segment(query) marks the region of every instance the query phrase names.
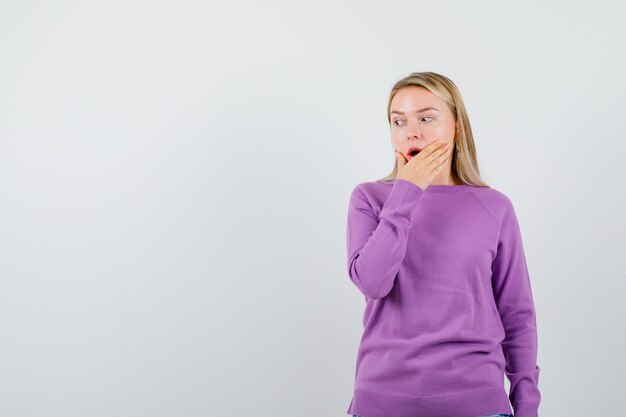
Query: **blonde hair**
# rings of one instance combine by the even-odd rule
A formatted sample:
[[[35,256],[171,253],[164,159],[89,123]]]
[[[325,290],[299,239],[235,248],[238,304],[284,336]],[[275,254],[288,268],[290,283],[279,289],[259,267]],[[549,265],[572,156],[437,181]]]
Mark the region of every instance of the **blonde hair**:
[[[403,88],[411,86],[424,87],[447,103],[455,118],[456,125],[454,142],[455,148],[452,155],[451,170],[451,176],[455,184],[464,184],[482,186],[489,186],[481,179],[472,131],[465,106],[459,90],[452,80],[442,75],[432,72],[414,72],[397,82],[391,90],[387,107],[387,118],[391,126],[390,113],[391,102],[398,91]],[[394,168],[389,175],[376,181],[386,182],[395,180],[398,170],[397,158],[394,153]]]

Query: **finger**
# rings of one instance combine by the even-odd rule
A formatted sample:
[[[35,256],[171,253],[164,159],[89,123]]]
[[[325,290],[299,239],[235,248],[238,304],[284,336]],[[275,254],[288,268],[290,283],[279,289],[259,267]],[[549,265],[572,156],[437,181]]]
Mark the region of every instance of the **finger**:
[[[445,163],[443,163],[435,167],[431,172],[433,176],[435,176],[442,172],[445,166]]]
[[[395,151],[397,160],[398,162],[398,171],[405,165],[407,161],[406,160],[401,152],[397,151]]]
[[[438,158],[442,155],[447,155],[449,150],[449,148],[446,143],[445,143],[440,146],[436,148],[429,154],[424,157],[428,162],[429,160],[429,165],[436,162],[437,158]]]
[[[430,156],[437,151],[442,149],[445,144],[445,142],[441,140],[435,140],[428,145],[423,149],[419,153],[417,156],[423,158],[421,159],[426,159]],[[438,154],[433,155],[433,157],[439,156],[438,155]]]
[[[428,165],[432,167],[436,167],[440,165],[440,164],[444,164],[450,155],[449,147],[447,150],[443,147],[440,148],[436,150],[438,151],[432,153],[430,158],[431,160],[429,164]]]
[[[449,156],[445,156],[438,164],[429,165],[429,168],[431,168],[431,173],[434,177],[435,176],[441,172],[446,166],[446,163],[449,158]],[[440,158],[436,159],[439,160],[439,159]]]

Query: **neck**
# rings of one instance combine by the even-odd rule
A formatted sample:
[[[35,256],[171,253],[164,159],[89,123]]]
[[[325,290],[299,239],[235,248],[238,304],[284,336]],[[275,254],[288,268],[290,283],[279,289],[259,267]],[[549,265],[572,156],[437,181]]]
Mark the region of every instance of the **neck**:
[[[440,175],[434,179],[431,185],[458,185],[457,180],[456,182],[450,172],[445,175]]]

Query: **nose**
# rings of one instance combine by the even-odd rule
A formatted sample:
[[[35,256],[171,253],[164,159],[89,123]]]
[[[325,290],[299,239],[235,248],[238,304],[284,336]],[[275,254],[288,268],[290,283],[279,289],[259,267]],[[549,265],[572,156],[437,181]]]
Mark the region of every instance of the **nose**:
[[[414,123],[413,121],[409,121],[407,124],[407,135],[409,140],[420,139],[422,138],[421,131],[420,131],[418,123]]]

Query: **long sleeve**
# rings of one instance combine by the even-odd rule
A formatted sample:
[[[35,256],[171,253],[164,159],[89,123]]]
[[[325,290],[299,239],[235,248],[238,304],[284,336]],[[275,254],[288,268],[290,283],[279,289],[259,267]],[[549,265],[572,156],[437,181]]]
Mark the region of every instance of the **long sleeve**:
[[[413,223],[413,215],[416,206],[423,194],[424,190],[418,186],[407,180],[397,179],[394,183],[389,195],[380,212],[380,217],[375,214],[362,188],[358,186],[353,190],[350,197],[347,222],[347,236],[346,241],[348,257],[348,270],[350,279],[367,298],[376,299],[385,297],[391,290],[400,265],[406,254],[409,230]]]
[[[496,303],[505,332],[505,338],[502,347],[506,362],[505,372],[510,382],[509,399],[513,407],[515,417],[537,417],[541,395],[538,387],[540,368],[537,364],[538,341],[537,336],[536,316],[530,282],[518,220],[512,202],[507,198],[505,211],[502,220],[496,256],[492,264],[492,287]]]

